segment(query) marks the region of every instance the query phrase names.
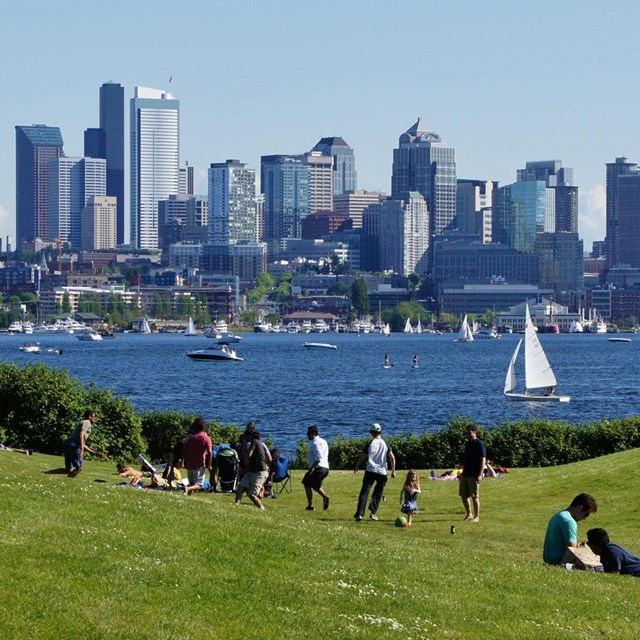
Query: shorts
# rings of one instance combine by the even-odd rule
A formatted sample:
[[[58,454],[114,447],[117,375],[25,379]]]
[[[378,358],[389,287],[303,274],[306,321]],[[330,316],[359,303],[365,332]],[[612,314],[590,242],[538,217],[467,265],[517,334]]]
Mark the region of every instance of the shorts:
[[[246,489],[249,496],[252,497],[259,497],[262,491],[262,489],[268,477],[268,471],[262,471],[258,472],[247,472],[242,478],[239,486]]]
[[[458,478],[459,482],[459,496],[465,499],[471,498],[476,499],[479,497],[479,485],[478,481],[476,477],[471,477],[462,475]]]
[[[197,485],[203,487],[205,478],[205,469],[206,468],[202,467],[197,469],[188,469],[187,472],[188,481],[189,485]]]
[[[306,487],[317,490],[321,488],[324,480],[329,474],[329,469],[322,467],[316,467],[313,473],[307,471],[302,480],[302,484]]]
[[[78,443],[69,439],[64,445],[65,468],[69,470],[78,469],[82,468],[83,464],[82,450]]]

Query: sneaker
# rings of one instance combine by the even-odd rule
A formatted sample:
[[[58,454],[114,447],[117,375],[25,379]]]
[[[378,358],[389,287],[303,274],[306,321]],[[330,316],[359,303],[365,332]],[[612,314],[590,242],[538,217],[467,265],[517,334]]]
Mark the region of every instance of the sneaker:
[[[362,521],[363,517],[361,515],[357,515],[355,516],[354,517],[355,521],[358,522]]]
[[[304,508],[306,509],[304,510],[311,511],[315,511],[315,507],[313,506],[308,506]]]
[[[370,517],[369,515],[370,519],[374,521],[378,521],[378,516],[376,514],[372,513],[371,512]]]
[[[329,496],[324,496],[323,499],[323,509],[326,510],[329,508],[329,504],[330,500]]]

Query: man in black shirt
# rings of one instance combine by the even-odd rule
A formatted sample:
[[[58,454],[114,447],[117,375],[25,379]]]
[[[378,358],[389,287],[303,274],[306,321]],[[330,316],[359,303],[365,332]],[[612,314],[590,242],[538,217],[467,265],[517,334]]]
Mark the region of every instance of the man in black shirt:
[[[477,438],[477,428],[474,424],[467,427],[467,436],[468,440],[465,446],[462,475],[459,478],[459,493],[466,511],[465,521],[478,522],[480,513],[479,485],[482,480],[486,461],[486,448],[483,442]]]

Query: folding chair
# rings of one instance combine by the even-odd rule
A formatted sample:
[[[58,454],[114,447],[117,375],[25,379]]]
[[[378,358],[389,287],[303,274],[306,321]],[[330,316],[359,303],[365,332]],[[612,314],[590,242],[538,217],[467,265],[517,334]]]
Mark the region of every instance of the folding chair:
[[[274,459],[274,472],[273,470],[271,481],[274,486],[272,493],[272,498],[284,491],[291,493],[292,489],[291,476],[289,471],[290,467],[290,457],[279,456]]]

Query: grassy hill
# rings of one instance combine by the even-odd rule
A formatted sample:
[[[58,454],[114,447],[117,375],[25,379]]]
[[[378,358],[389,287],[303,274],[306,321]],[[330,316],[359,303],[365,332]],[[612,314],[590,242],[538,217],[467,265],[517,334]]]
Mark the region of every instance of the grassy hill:
[[[403,474],[388,484],[379,522],[352,520],[361,477],[349,472],[332,472],[325,485],[331,496],[331,509],[306,512],[300,471],[294,474],[293,493],[266,502],[266,512],[260,512],[244,498],[242,506],[236,508],[230,495],[206,494],[188,498],[181,494],[122,488],[111,464],[89,461],[85,473],[74,479],[45,472],[61,465],[61,458],[0,452],[0,514],[2,525],[2,552],[0,556],[0,638],[170,639],[205,638],[238,639],[473,638],[638,638],[640,579],[557,569],[542,565],[541,550],[547,520],[582,490],[595,494],[600,511],[578,526],[581,541],[590,527],[607,528],[613,540],[640,554],[640,513],[638,509],[640,449],[562,467],[518,470],[482,484],[482,522],[465,524],[456,482],[431,482],[422,471],[421,513],[410,530],[394,527]]]

